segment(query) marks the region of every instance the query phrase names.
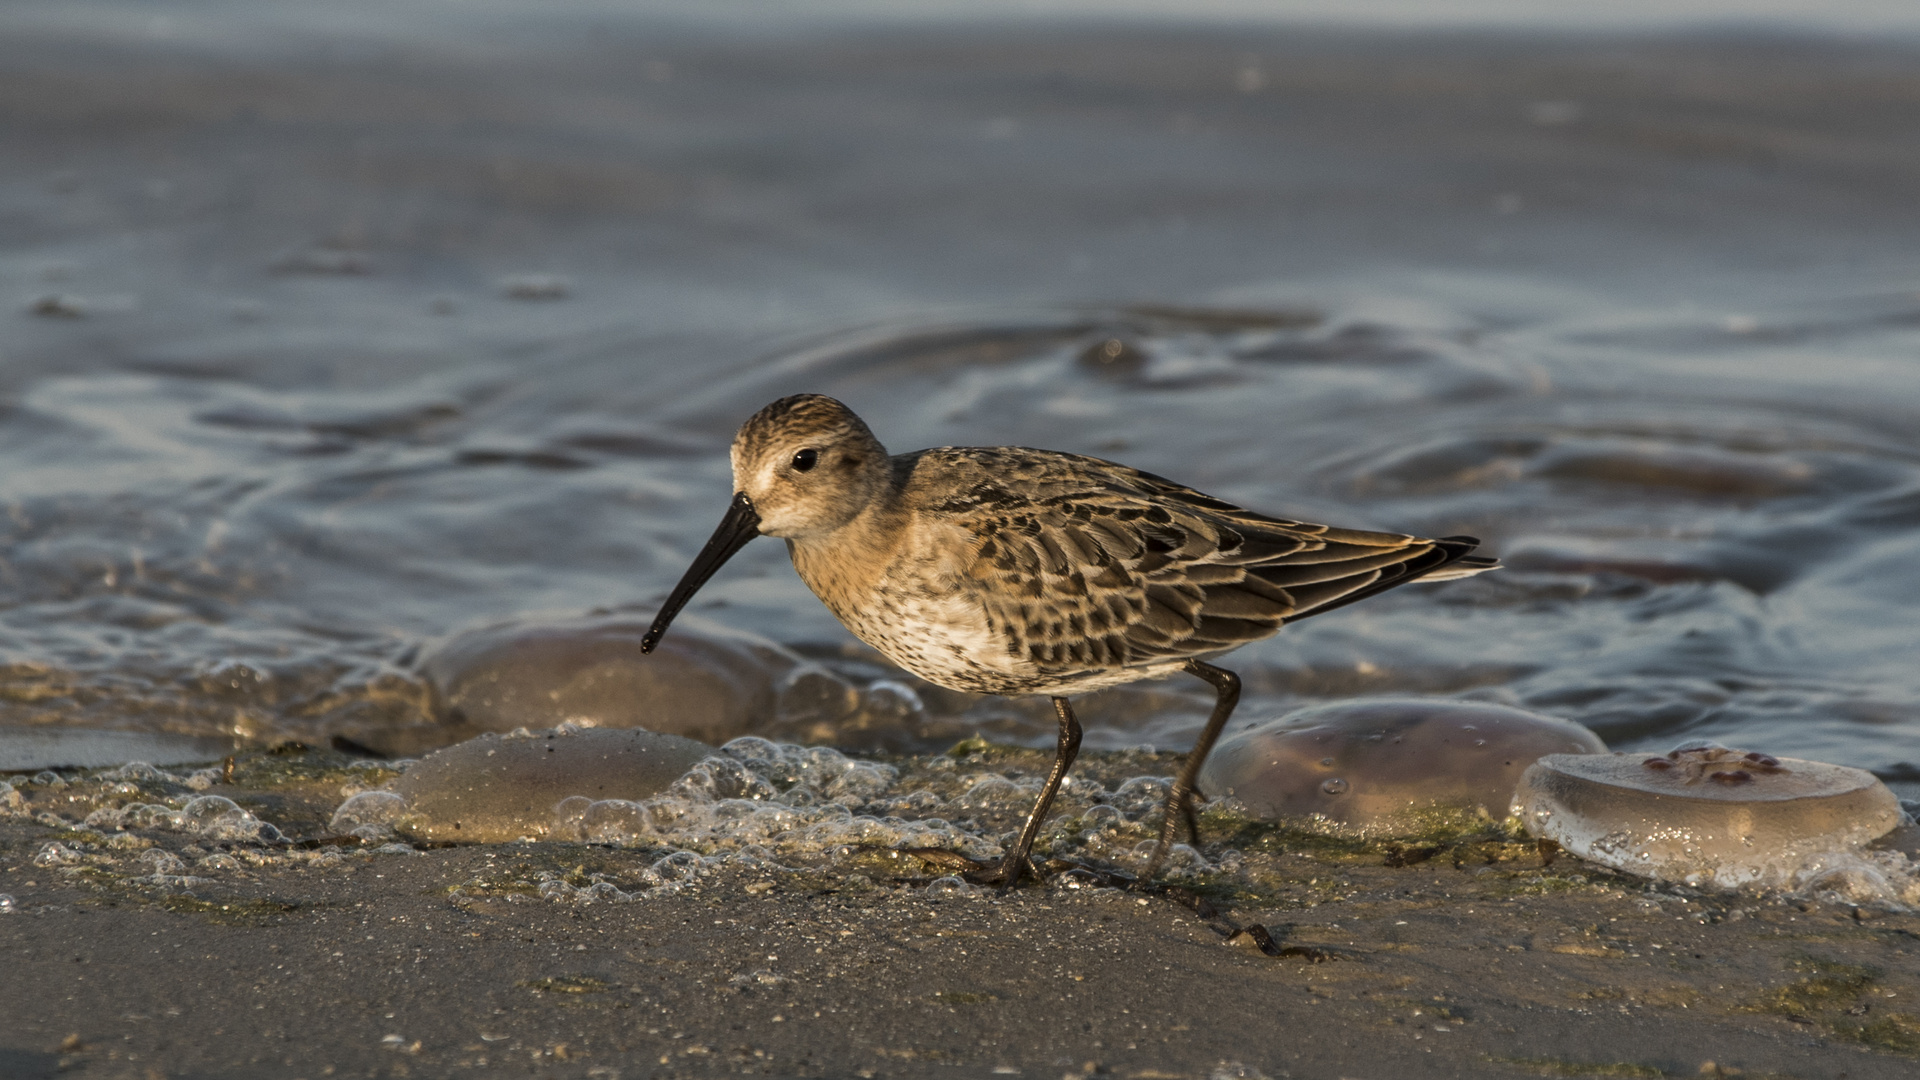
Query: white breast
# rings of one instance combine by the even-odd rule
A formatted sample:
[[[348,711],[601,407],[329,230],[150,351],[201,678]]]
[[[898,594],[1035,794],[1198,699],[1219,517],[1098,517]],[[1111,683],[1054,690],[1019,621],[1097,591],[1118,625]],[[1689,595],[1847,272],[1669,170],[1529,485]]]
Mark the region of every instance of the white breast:
[[[841,614],[850,630],[906,670],[939,686],[970,692],[998,692],[1010,677],[1016,677],[1015,658],[1007,654],[1004,641],[988,630],[985,613],[960,594],[932,597],[909,588],[892,588],[884,579],[859,611]]]

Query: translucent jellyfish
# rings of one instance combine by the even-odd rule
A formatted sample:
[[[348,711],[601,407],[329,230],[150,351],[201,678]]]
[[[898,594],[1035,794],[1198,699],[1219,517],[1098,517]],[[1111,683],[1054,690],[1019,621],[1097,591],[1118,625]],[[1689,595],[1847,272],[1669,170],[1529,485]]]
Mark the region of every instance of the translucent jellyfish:
[[[1528,831],[1591,861],[1648,878],[1722,887],[1797,887],[1830,870],[1833,855],[1854,852],[1902,823],[1898,799],[1876,778],[1864,770],[1730,749],[1712,744],[1694,744],[1666,754],[1552,755],[1528,768],[1518,793]]]
[[[1777,498],[1802,492],[1818,479],[1812,465],[1780,455],[1743,452],[1699,445],[1678,445],[1648,441],[1569,438],[1548,447],[1531,462],[1527,471],[1534,475],[1564,482],[1612,484],[1645,490],[1667,490],[1711,497],[1741,500]]]
[[[149,732],[94,730],[46,726],[0,726],[0,772],[21,772],[59,768],[107,768],[138,762],[163,767],[216,761],[235,752],[238,743],[230,739]]]
[[[1221,739],[1198,777],[1200,789],[1210,797],[1233,796],[1256,814],[1267,818],[1312,817],[1358,833],[1389,833],[1420,828],[1422,813],[1435,809],[1479,810],[1500,819],[1512,812],[1516,782],[1534,761],[1547,754],[1599,754],[1607,749],[1597,735],[1573,722],[1500,705],[1435,699],[1373,699],[1308,708]]]
[[[401,830],[419,839],[505,842],[528,836],[545,837],[553,826],[555,806],[572,795],[598,800],[638,800],[659,794],[716,750],[685,738],[639,730],[585,729],[564,733],[556,730],[535,738],[503,738],[489,734],[427,755],[392,784],[392,793],[407,801],[407,815],[399,820]]]
[[[783,705],[803,719],[832,722],[858,706],[858,692],[836,676],[769,641],[698,620],[677,626],[649,656],[639,650],[649,622],[631,617],[592,617],[539,623],[517,622],[457,635],[422,664],[433,691],[436,712],[454,738],[480,731],[508,731],[517,727],[549,728],[564,723],[603,728],[642,728],[718,743],[770,726]]]

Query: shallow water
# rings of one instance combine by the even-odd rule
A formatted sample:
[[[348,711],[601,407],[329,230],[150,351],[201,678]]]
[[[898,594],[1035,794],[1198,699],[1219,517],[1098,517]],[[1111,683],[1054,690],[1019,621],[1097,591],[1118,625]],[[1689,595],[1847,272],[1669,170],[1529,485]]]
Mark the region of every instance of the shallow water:
[[[0,43],[10,153],[0,171],[6,369],[0,373],[0,720],[416,748],[448,739],[420,666],[450,634],[511,618],[650,613],[726,506],[728,436],[761,403],[801,389],[843,397],[895,451],[948,443],[1036,445],[1112,457],[1270,512],[1363,527],[1480,535],[1511,569],[1464,582],[1406,589],[1295,627],[1232,658],[1249,686],[1241,721],[1364,692],[1472,697],[1569,717],[1629,751],[1701,737],[1920,780],[1915,555],[1920,553],[1920,296],[1901,230],[1912,224],[1920,59],[1895,47],[1767,39],[1497,39],[1049,28],[1008,49],[1001,31],[814,31],[783,40],[605,13],[510,25],[512,48],[371,17],[351,33],[263,22],[252,36],[186,19],[166,30],[93,7],[88,18],[40,13]],[[706,587],[694,611],[775,641],[861,685],[884,678],[763,540]],[[979,701],[912,687],[916,700],[816,741],[933,750],[969,733],[1046,746],[1053,724],[1042,703]],[[1083,708],[1090,746],[1184,748],[1205,715],[1203,687],[1175,682],[1097,696]]]

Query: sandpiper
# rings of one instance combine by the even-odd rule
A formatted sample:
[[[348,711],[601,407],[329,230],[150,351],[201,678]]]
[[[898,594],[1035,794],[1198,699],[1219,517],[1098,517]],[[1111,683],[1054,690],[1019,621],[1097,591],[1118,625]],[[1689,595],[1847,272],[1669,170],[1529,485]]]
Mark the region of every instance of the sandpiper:
[[[1010,888],[1030,869],[1030,850],[1082,739],[1069,696],[1185,670],[1216,690],[1216,706],[1169,794],[1162,829],[1141,879],[1157,874],[1181,820],[1199,843],[1190,803],[1197,774],[1239,700],[1239,678],[1206,661],[1275,632],[1285,623],[1336,608],[1408,582],[1452,579],[1494,568],[1496,561],[1470,555],[1479,541],[1342,529],[1261,515],[1145,472],[1098,458],[1019,447],[944,447],[891,456],[859,417],[834,398],[806,393],[773,401],[741,426],[730,450],[735,493],[725,518],[664,603],[641,647],[650,650],[685,603],[739,549],[760,534],[784,538],[799,576],[852,632],[903,668],[937,685],[965,692],[1050,695],[1060,724],[1055,763],[1016,843],[991,878]]]

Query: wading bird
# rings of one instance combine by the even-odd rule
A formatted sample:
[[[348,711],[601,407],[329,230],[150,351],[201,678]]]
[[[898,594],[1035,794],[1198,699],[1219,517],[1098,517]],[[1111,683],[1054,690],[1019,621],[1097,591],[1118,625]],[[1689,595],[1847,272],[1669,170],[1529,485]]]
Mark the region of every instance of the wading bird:
[[[760,534],[784,538],[800,577],[852,632],[904,669],[935,684],[962,692],[1049,695],[1060,723],[1055,763],[1015,845],[989,880],[1011,887],[1030,869],[1030,850],[1082,739],[1069,696],[1185,670],[1213,685],[1216,706],[1169,794],[1160,835],[1141,878],[1158,873],[1181,819],[1199,843],[1190,803],[1197,774],[1239,700],[1239,678],[1207,661],[1301,618],[1336,608],[1405,583],[1468,577],[1498,564],[1471,554],[1479,541],[1460,536],[1437,539],[1331,527],[1264,516],[1142,471],[1092,457],[1016,447],[944,447],[891,456],[859,417],[834,398],[804,393],[771,403],[741,426],[730,451],[735,493],[725,518],[664,603],[641,646],[649,652],[687,601],[738,550]]]

